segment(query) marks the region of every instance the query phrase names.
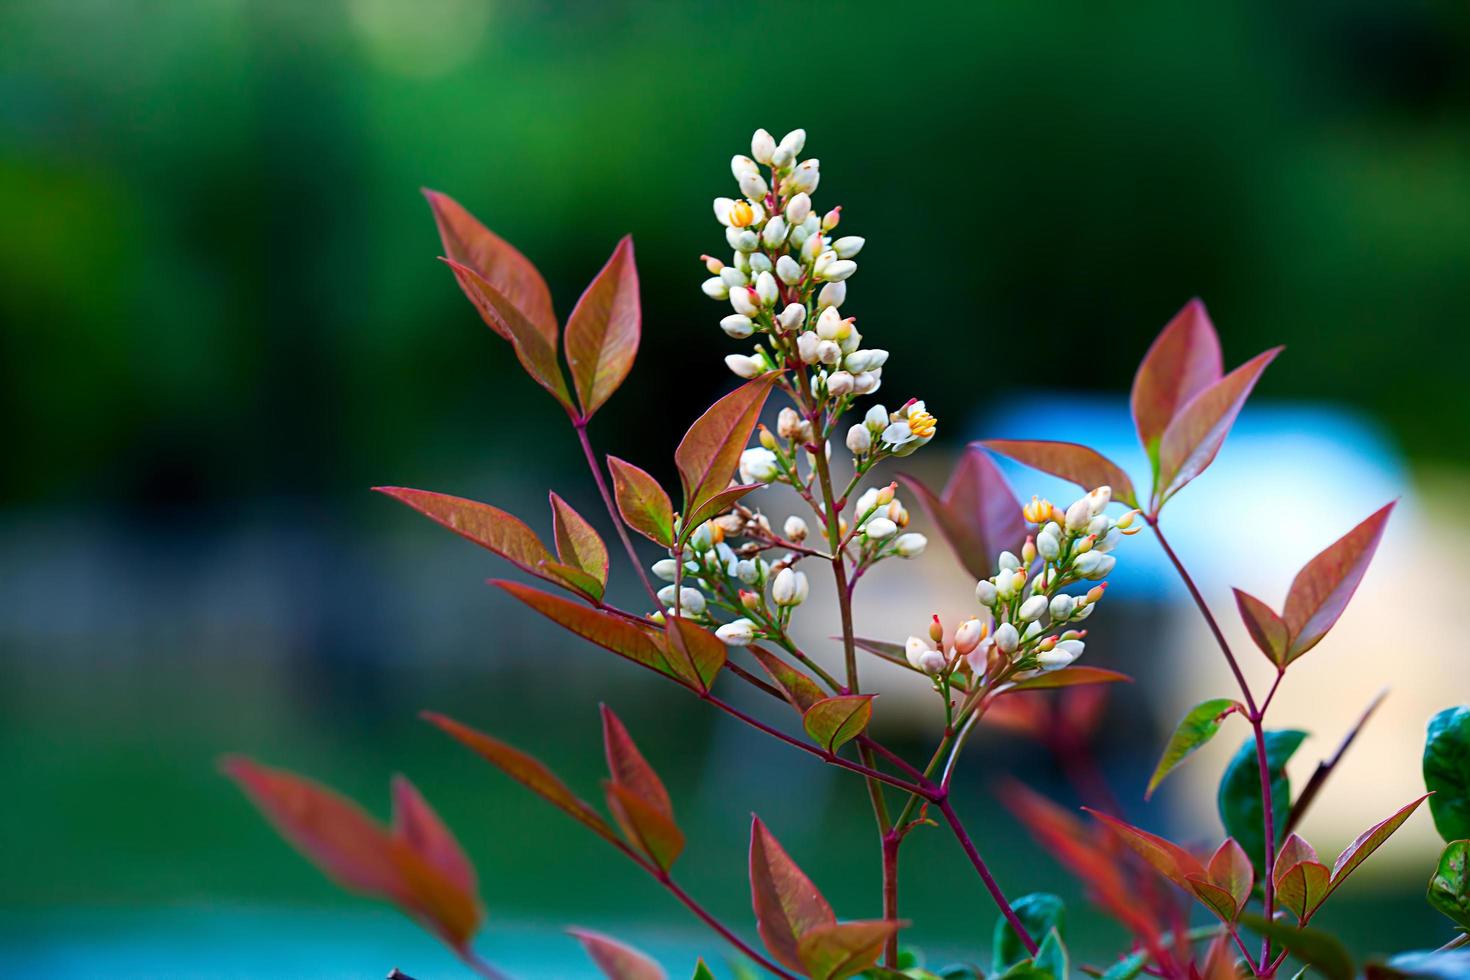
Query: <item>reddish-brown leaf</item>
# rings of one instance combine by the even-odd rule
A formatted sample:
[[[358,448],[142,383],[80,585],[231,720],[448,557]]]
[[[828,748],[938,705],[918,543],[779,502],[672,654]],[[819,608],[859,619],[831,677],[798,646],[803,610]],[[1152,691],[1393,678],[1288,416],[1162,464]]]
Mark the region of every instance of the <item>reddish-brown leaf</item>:
[[[463,892],[472,896],[478,894],[476,872],[456,838],[409,780],[400,775],[394,777],[392,784],[393,804],[393,834],[427,863]]]
[[[776,371],[747,382],[713,404],[690,428],[675,451],[675,460],[684,491],[684,513],[689,516],[714,495],[726,489],[751,436],[772,385],[780,375]],[[686,518],[683,535],[691,534],[697,525]]]
[[[1112,487],[1112,498],[1130,507],[1137,507],[1136,492],[1130,478],[1121,468],[1093,449],[1070,442],[1030,440],[992,440],[983,441],[977,444],[1026,465],[1069,481],[1088,491],[1103,485]]]
[[[1050,671],[1017,681],[1011,686],[1004,688],[1000,693],[1019,691],[1052,689],[1084,685],[1103,684],[1122,682],[1133,683],[1133,678],[1128,675],[1108,669],[1082,665],[1084,666],[1071,666],[1054,671]]]
[[[1233,922],[1239,910],[1235,898],[1227,889],[1212,882],[1205,875],[1191,874],[1187,876],[1187,889],[1205,906],[1224,922]]]
[[[606,757],[612,782],[624,787],[657,809],[672,817],[673,812],[670,798],[660,779],[638,749],[620,720],[605,704],[600,706]]]
[[[1218,338],[1203,303],[1197,298],[1190,301],[1170,322],[1156,338],[1141,363],[1134,380],[1131,396],[1132,412],[1140,439],[1151,459],[1157,459],[1159,440],[1171,421],[1194,396],[1217,381],[1223,373],[1222,356]]]
[[[685,528],[696,529],[706,521],[723,513],[731,508],[736,501],[755,490],[761,489],[763,485],[758,483],[733,485],[713,494],[692,508],[685,518]]]
[[[476,892],[464,888],[416,851],[407,839],[394,835],[353,803],[321,785],[285,771],[266,767],[244,758],[234,757],[222,761],[222,769],[234,780],[283,837],[345,889],[391,901],[455,948],[463,947],[478,928],[483,918]]]
[[[1254,884],[1254,869],[1243,848],[1232,838],[1227,838],[1212,856],[1208,864],[1208,872],[1210,880],[1230,893],[1234,899],[1237,914],[1249,898]]]
[[[1197,394],[1175,416],[1162,435],[1159,445],[1158,473],[1151,506],[1157,508],[1207,468],[1214,459],[1235,420],[1261,374],[1283,348],[1277,347],[1260,354]]]
[[[580,569],[596,580],[599,588],[595,597],[600,599],[607,580],[609,564],[609,553],[605,544],[592,525],[558,495],[552,492],[550,498],[553,514],[554,540],[560,562]]]
[[[1397,830],[1430,794],[1426,794],[1401,808],[1388,818],[1366,831],[1340,853],[1333,866],[1331,877],[1331,889],[1335,890],[1349,875]]]
[[[751,646],[750,651],[793,707],[802,714],[826,696],[816,682],[773,654],[759,647]]]
[[[605,780],[604,785],[605,798],[610,812],[629,843],[641,850],[663,870],[669,870],[682,852],[685,842],[684,836],[670,815],[638,795],[629,787]]]
[[[617,508],[625,523],[633,530],[659,545],[670,548],[674,543],[674,513],[671,500],[655,479],[639,467],[613,456],[608,456]]]
[[[1293,865],[1302,862],[1315,862],[1320,863],[1318,855],[1312,845],[1299,835],[1292,832],[1279,847],[1272,871],[1273,881]]]
[[[569,934],[577,938],[600,971],[609,980],[666,980],[666,974],[658,963],[638,950],[598,932],[580,929],[568,929]]]
[[[619,616],[582,605],[519,583],[502,580],[492,580],[491,584],[496,585],[544,616],[573,633],[617,654],[649,668],[672,677],[683,679],[665,656],[661,635],[653,624],[646,627]]]
[[[813,928],[802,936],[798,942],[798,954],[805,968],[805,975],[813,980],[843,980],[873,966],[882,954],[886,942],[904,923],[891,920],[872,920],[847,922]]]
[[[727,659],[727,647],[712,632],[682,617],[669,616],[665,623],[664,652],[671,671],[688,685],[700,691],[707,691]]]
[[[973,578],[988,578],[995,570],[992,564],[1001,551],[1019,552],[1026,533],[1020,505],[995,463],[978,445],[970,445],[965,451],[941,494],[936,496],[916,478],[906,474],[899,474],[899,479],[909,488],[952,549],[960,563]]]
[[[1364,575],[1377,547],[1395,502],[1381,508],[1308,562],[1293,580],[1284,606],[1283,617],[1291,638],[1282,662],[1289,663],[1309,650],[1323,638],[1342,614]]]
[[[631,237],[623,237],[606,264],[583,293],[567,322],[564,339],[566,354],[584,420],[590,418],[622,384],[632,367],[638,350],[641,330],[641,314],[638,280]]]
[[[1109,815],[1084,807],[1083,809],[1116,833],[1119,838],[1161,873],[1187,891],[1193,892],[1188,877],[1194,874],[1208,881],[1208,876],[1204,868],[1195,857],[1183,848],[1161,837],[1152,834]]]
[[[1273,662],[1279,665],[1283,663],[1289,640],[1289,630],[1284,620],[1264,602],[1239,589],[1233,589],[1240,615],[1254,643]]]
[[[772,956],[783,965],[798,972],[804,972],[805,966],[799,953],[799,940],[813,930],[835,924],[835,916],[831,907],[757,816],[753,817],[750,853],[750,874],[753,904],[759,934]]]
[[[529,375],[557,399],[570,414],[575,414],[557,354],[554,324],[549,337],[529,320],[490,283],[473,269],[447,257],[444,262],[450,267],[462,289],[485,321],[495,332],[510,342],[520,362]]]
[[[497,739],[437,713],[424,712],[422,717],[479,754],[507,775],[583,824],[605,839],[616,842],[618,837],[603,818],[588,804],[576,796],[562,781],[537,759]]]
[[[557,338],[557,325],[549,289],[534,265],[516,249],[487,229],[464,208],[447,195],[427,189],[423,189],[438,226],[446,257],[472,270],[488,283],[542,335],[553,348]]]
[[[1280,905],[1292,911],[1303,926],[1326,898],[1331,889],[1329,869],[1317,862],[1304,860],[1292,864],[1275,875],[1275,894]]]
[[[403,503],[470,541],[487,549],[533,575],[560,585],[562,581],[546,571],[544,565],[557,561],[526,524],[507,512],[487,504],[445,494],[400,487],[376,487],[375,490]]]
[[[873,695],[841,695],[823,699],[814,704],[803,713],[803,725],[810,736],[826,750],[830,752],[861,734],[866,728],[871,718]]]

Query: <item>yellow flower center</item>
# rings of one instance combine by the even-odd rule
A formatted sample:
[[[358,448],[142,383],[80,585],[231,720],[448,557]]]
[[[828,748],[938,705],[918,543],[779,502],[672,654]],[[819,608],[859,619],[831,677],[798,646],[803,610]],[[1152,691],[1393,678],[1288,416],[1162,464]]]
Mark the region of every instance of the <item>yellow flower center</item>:
[[[747,201],[739,200],[732,205],[728,213],[728,217],[732,226],[744,228],[752,224],[755,219],[755,211]]]
[[[929,438],[934,435],[937,425],[937,419],[925,410],[909,415],[908,422],[912,433],[918,438]]]

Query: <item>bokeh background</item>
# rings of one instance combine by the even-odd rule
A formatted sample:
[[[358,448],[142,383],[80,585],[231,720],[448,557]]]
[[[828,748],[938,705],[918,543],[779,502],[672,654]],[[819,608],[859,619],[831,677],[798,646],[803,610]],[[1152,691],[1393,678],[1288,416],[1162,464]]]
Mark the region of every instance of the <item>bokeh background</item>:
[[[420,185],[449,191],[541,265],[563,314],[623,232],[636,239],[646,320],[641,366],[592,427],[598,445],[672,479],[670,452],[687,423],[730,382],[697,254],[725,248],[709,207],[754,127],[806,127],[823,172],[818,205],[844,204],[844,228],[869,237],[849,303],[871,342],[893,350],[882,398],[926,397],[942,435],[911,467],[938,483],[966,439],[987,435],[1084,439],[1136,464],[1123,401],[1133,368],[1155,331],[1193,294],[1207,299],[1231,365],[1274,343],[1287,343],[1215,470],[1178,501],[1174,537],[1229,620],[1229,584],[1278,602],[1298,565],[1388,498],[1404,500],[1358,605],[1292,678],[1273,715],[1315,732],[1293,770],[1299,785],[1382,684],[1394,690],[1305,826],[1327,854],[1417,792],[1418,747],[1427,715],[1470,694],[1456,614],[1470,580],[1465,372],[1470,346],[1470,22],[1462,3],[662,3],[469,0],[143,3],[17,1],[0,6],[0,412],[8,422],[0,512],[0,744],[8,799],[0,811],[0,963],[22,976],[378,976],[395,964],[417,975],[455,976],[447,956],[396,914],[339,893],[278,841],[213,766],[234,750],[313,774],[384,813],[389,773],[407,772],[457,829],[479,866],[492,916],[486,955],[523,975],[587,974],[564,924],[605,928],[660,953],[676,975],[720,947],[646,878],[589,835],[415,720],[419,707],[440,709],[533,749],[589,795],[600,779],[596,701],[613,704],[667,779],[692,840],[681,870],[688,887],[750,934],[743,856],[750,810],[757,808],[848,918],[876,915],[877,865],[862,787],[733,727],[654,678],[556,633],[481,584],[505,566],[367,489],[397,483],[491,500],[544,528],[547,486],[595,514],[580,458],[559,412],[477,319],[444,268]],[[1245,727],[1229,730],[1147,807],[1140,793],[1164,736],[1185,706],[1229,691],[1228,679],[1146,535],[1131,540],[1088,656],[1139,676],[1106,707],[1095,755],[1133,819],[1188,840],[1218,841],[1212,786]],[[997,777],[1013,772],[1069,805],[1079,797],[1050,754],[1026,739],[995,731],[975,740],[960,778],[961,803],[1008,891],[1052,888],[1073,899],[1073,946],[1096,962],[1117,937],[989,795]],[[1361,952],[1436,946],[1451,936],[1421,901],[1435,841],[1423,814],[1320,916]],[[986,956],[994,913],[947,836],[932,831],[907,845],[904,910],[935,957]],[[925,561],[874,575],[859,629],[899,640],[932,613],[963,614],[971,585],[937,543]],[[922,693],[880,672],[883,732],[917,759],[936,730]],[[631,574],[614,559],[618,594],[637,604]],[[1013,470],[1020,493],[1056,487]],[[813,612],[805,635],[819,646],[827,625]]]

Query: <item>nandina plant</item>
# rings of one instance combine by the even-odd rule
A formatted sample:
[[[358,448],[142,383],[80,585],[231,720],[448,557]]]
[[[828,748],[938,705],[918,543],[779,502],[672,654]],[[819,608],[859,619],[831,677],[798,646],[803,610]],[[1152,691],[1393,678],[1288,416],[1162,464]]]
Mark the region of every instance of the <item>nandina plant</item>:
[[[1144,356],[1132,386],[1131,411],[1151,467],[1145,496],[1121,468],[1085,445],[1050,441],[991,440],[967,446],[942,493],[909,476],[877,473],[931,443],[939,425],[923,400],[877,405],[888,351],[865,345],[847,299],[864,238],[839,232],[841,208],[815,209],[820,172],[799,129],[778,141],[761,129],[731,167],[741,196],[713,202],[732,261],[705,256],[705,294],[732,307],[719,326],[748,349],[725,359],[741,383],[693,421],[674,453],[680,504],[639,464],[595,452],[589,424],[632,372],[642,327],[633,242],[624,238],[561,326],[535,266],[443,193],[427,192],[450,272],[480,315],[565,413],[648,607],[624,610],[608,601],[610,550],[596,524],[552,492],[550,544],[519,518],[487,503],[395,486],[380,490],[509,562],[534,581],[494,582],[539,615],[668,682],[671,696],[690,695],[817,762],[845,770],[866,784],[882,887],[866,918],[842,920],[759,816],[751,823],[749,873],[754,923],[722,923],[676,881],[674,869],[687,841],[668,791],[612,708],[600,708],[608,769],[603,810],[585,801],[532,756],[461,721],[426,712],[425,719],[575,820],[646,872],[727,945],[741,974],[755,967],[780,977],[1064,977],[1074,970],[1111,979],[1273,977],[1290,958],[1334,980],[1356,973],[1340,942],[1308,925],[1320,908],[1425,799],[1405,801],[1326,864],[1294,829],[1373,708],[1295,795],[1283,768],[1305,733],[1267,727],[1267,714],[1293,663],[1325,639],[1362,579],[1394,505],[1371,514],[1300,569],[1280,609],[1237,589],[1235,601],[1254,645],[1276,668],[1269,690],[1252,690],[1224,633],[1163,529],[1166,505],[1210,466],[1259,377],[1281,350],[1267,350],[1226,374],[1217,333],[1197,300],[1170,321]],[[1077,780],[1088,817],[1059,807],[1018,783],[1000,791],[1022,824],[1134,938],[1113,961],[1073,966],[1063,938],[1061,900],[996,881],[949,793],[968,737],[983,719],[1039,736],[1073,771],[1099,714],[1102,687],[1128,678],[1101,665],[1077,663],[1116,560],[1143,530],[1152,531],[1194,599],[1236,683],[1190,709],[1168,741],[1144,795],[1226,725],[1246,726],[1250,734],[1221,777],[1218,804],[1226,838],[1211,852],[1196,851],[1126,823],[1095,769]],[[286,837],[342,886],[396,903],[484,977],[502,975],[470,946],[484,916],[473,869],[451,833],[408,781],[395,779],[391,827],[310,780],[235,757],[223,767]],[[900,907],[903,842],[927,826],[949,833],[998,911],[994,936],[963,965],[932,972],[900,940],[917,909]],[[946,624],[937,615],[902,640],[858,637],[853,608],[860,581],[876,564],[925,556],[928,540],[912,530],[900,483],[976,584],[973,615]],[[1432,722],[1423,762],[1437,824],[1449,843],[1430,882],[1430,904],[1470,929],[1470,708],[1454,708]],[[875,698],[862,687],[865,656],[902,666],[933,693],[934,749],[926,760],[908,760],[870,734]],[[832,577],[842,668],[830,673],[792,638],[791,624],[809,598],[809,575]],[[1079,496],[1064,507],[1034,496],[1022,506],[991,457],[998,453],[1079,485]],[[605,935],[571,930],[602,974],[623,980],[665,976],[649,957]],[[1448,975],[1465,932],[1434,954],[1365,965],[1368,976]],[[808,513],[772,520],[759,492],[776,483],[794,488]],[[769,699],[759,717],[730,703],[724,689],[746,685]],[[901,637],[905,624],[866,623],[864,629]],[[1191,903],[1202,905],[1212,922],[1192,926]],[[658,556],[641,555],[630,532],[650,542]],[[775,400],[774,429],[759,422]],[[701,960],[693,976],[714,976]]]

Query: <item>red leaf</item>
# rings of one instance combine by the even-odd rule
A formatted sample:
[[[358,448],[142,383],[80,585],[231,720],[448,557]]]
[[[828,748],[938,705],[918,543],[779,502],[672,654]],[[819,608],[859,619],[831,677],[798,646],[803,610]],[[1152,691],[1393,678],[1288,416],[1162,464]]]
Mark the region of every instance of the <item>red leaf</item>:
[[[1237,915],[1249,898],[1254,884],[1254,869],[1243,848],[1232,838],[1226,838],[1208,862],[1208,872],[1210,880],[1230,893],[1235,901]]]
[[[648,855],[661,869],[668,872],[682,851],[685,843],[684,836],[669,814],[661,810],[626,786],[608,781],[604,783],[605,798],[611,813],[628,841]]]
[[[657,809],[672,817],[673,813],[670,797],[656,773],[641,754],[620,720],[610,708],[602,704],[601,713],[606,757],[612,782],[624,787]]]
[[[549,338],[476,271],[447,257],[444,261],[453,271],[456,279],[483,319],[496,333],[510,342],[521,364],[528,374],[557,399],[570,414],[574,412],[558,358],[554,325]]]
[[[1292,911],[1304,926],[1330,893],[1330,872],[1325,866],[1315,861],[1298,861],[1275,875],[1275,893],[1280,905]]]
[[[1293,580],[1285,603],[1283,618],[1292,638],[1283,662],[1288,663],[1305,653],[1321,640],[1341,616],[1366,571],[1381,538],[1386,523],[1395,503],[1390,503],[1374,513],[1307,563]]]
[[[1258,355],[1198,394],[1178,412],[1160,439],[1158,472],[1151,506],[1155,510],[1208,467],[1213,460],[1260,375],[1283,348],[1277,347]]]
[[[283,837],[345,889],[390,901],[456,948],[464,947],[483,919],[476,892],[463,888],[413,848],[407,839],[394,835],[350,801],[323,786],[286,771],[264,767],[246,758],[230,757],[220,764]]]
[[[565,584],[560,579],[546,572],[544,564],[555,563],[555,559],[526,524],[507,512],[486,504],[445,494],[400,487],[376,487],[376,491],[396,499],[470,541],[487,549],[533,575],[559,585]]]
[[[707,691],[727,659],[727,647],[712,632],[682,617],[668,616],[665,627],[665,652],[670,669],[688,685],[700,691]]]
[[[753,906],[760,936],[773,957],[783,965],[798,972],[806,970],[799,952],[799,940],[814,929],[835,924],[835,916],[830,906],[814,885],[791,859],[758,817],[753,817],[750,854],[750,874]]]
[[[1122,469],[1093,449],[1070,442],[1030,440],[992,440],[983,441],[977,444],[1026,465],[1069,481],[1088,491],[1104,485],[1111,486],[1113,498],[1130,507],[1137,507],[1136,492],[1130,479]]]
[[[666,980],[666,974],[658,963],[643,953],[606,935],[589,930],[569,929],[568,932],[579,940],[590,957],[604,976],[610,980]]]
[[[965,451],[940,496],[936,497],[917,478],[899,473],[899,478],[913,493],[951,547],[963,567],[975,578],[986,578],[994,573],[994,562],[1001,551],[1019,552],[1027,534],[1020,504],[998,468],[986,453],[973,444]]]
[[[598,586],[594,599],[600,599],[607,580],[609,564],[609,552],[604,542],[591,525],[558,495],[553,492],[550,496],[553,514],[554,538],[559,559],[562,563],[581,569],[595,580]]]
[[[1199,299],[1192,299],[1170,322],[1156,338],[1142,361],[1134,380],[1131,396],[1132,412],[1140,439],[1151,459],[1157,460],[1158,442],[1171,421],[1194,396],[1220,379],[1223,369],[1219,340],[1203,304]]]
[[[841,695],[824,699],[814,704],[803,713],[803,725],[810,736],[825,749],[830,752],[861,734],[866,729],[871,717],[873,695]]]
[[[1133,683],[1133,678],[1128,675],[1108,669],[1088,666],[1071,666],[1053,671],[1049,671],[1017,682],[996,692],[998,694],[1016,691],[1053,689],[1074,686],[1123,682]]]
[[[608,463],[612,476],[615,498],[620,515],[630,528],[659,545],[670,548],[674,543],[673,521],[674,514],[671,500],[656,480],[642,469],[617,457],[609,456]]]
[[[479,754],[507,775],[609,841],[617,843],[617,836],[603,818],[589,805],[576,796],[562,781],[537,759],[499,740],[437,713],[423,712],[422,717]]]
[[[1161,837],[1149,833],[1106,814],[1084,807],[1083,809],[1115,832],[1121,840],[1134,850],[1158,871],[1187,891],[1194,892],[1188,879],[1191,874],[1209,880],[1204,868],[1195,857],[1183,848]]]
[[[392,830],[395,836],[464,893],[478,895],[476,872],[457,840],[411,782],[402,776],[395,776],[392,787],[394,805]]]
[[[889,938],[901,927],[902,923],[890,920],[873,920],[847,922],[813,928],[802,936],[798,942],[798,954],[805,968],[805,974],[813,980],[843,980],[876,964]]]
[[[707,498],[693,508],[686,516],[684,526],[693,529],[697,528],[706,521],[723,513],[731,508],[735,502],[747,494],[764,486],[758,483],[729,486]]]
[[[1426,794],[1401,808],[1388,818],[1366,831],[1340,853],[1332,868],[1331,889],[1335,890],[1347,876],[1391,836],[1430,794]]]
[[[498,586],[544,616],[573,633],[617,654],[658,672],[682,680],[665,655],[661,635],[652,624],[645,627],[618,616],[585,606],[516,582],[492,580],[491,584]]]
[[[1283,664],[1289,638],[1289,631],[1285,622],[1264,602],[1239,589],[1233,589],[1239,612],[1253,641],[1268,658],[1278,665]]]
[[[684,513],[691,516],[699,506],[727,487],[750,438],[773,383],[778,379],[780,373],[772,372],[748,382],[714,403],[690,428],[676,449],[675,459],[684,490]],[[683,528],[684,537],[691,534],[697,525],[686,518]]]
[[[516,249],[490,231],[448,195],[425,189],[424,193],[433,212],[447,258],[474,271],[531,324],[553,348],[557,338],[557,325],[549,289],[534,265]]]
[[[1203,904],[1224,922],[1233,922],[1239,911],[1235,897],[1227,889],[1208,880],[1205,875],[1191,874],[1187,876],[1187,889]]]
[[[638,280],[631,237],[624,237],[618,244],[607,263],[584,292],[568,319],[564,339],[566,354],[584,420],[590,418],[621,385],[632,368],[639,347],[641,320]]]
[[[802,714],[826,696],[816,682],[766,650],[752,645],[749,650],[794,708]]]

